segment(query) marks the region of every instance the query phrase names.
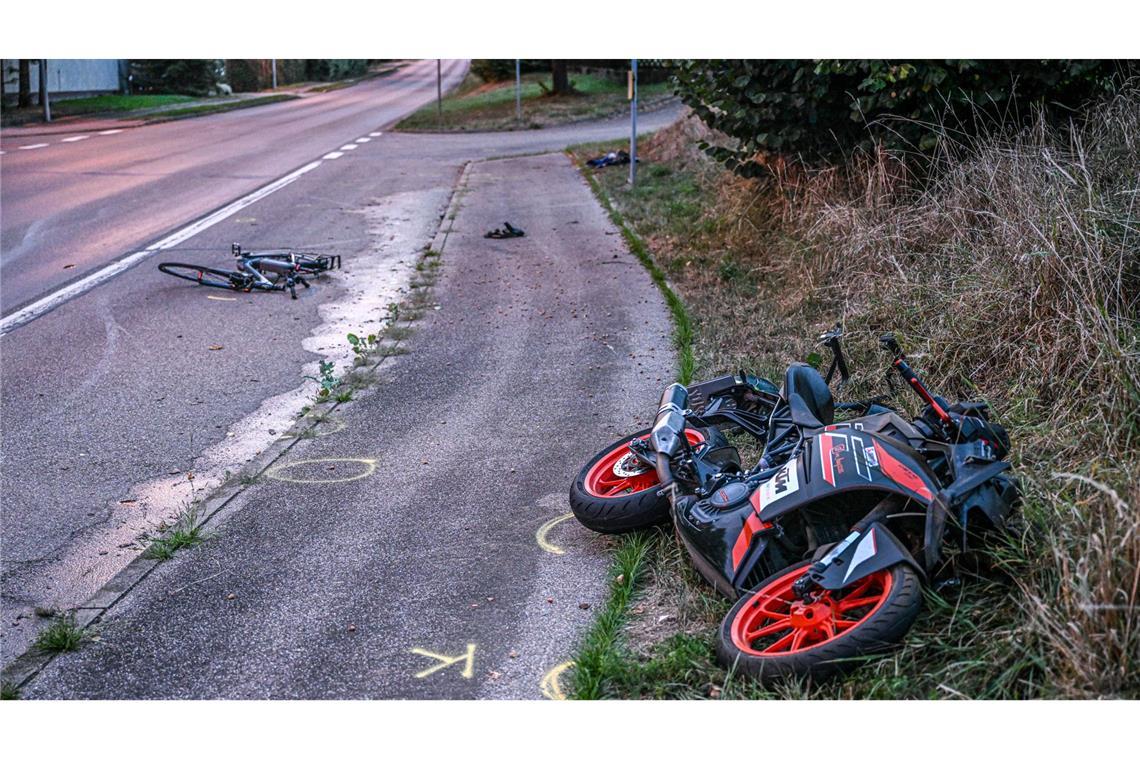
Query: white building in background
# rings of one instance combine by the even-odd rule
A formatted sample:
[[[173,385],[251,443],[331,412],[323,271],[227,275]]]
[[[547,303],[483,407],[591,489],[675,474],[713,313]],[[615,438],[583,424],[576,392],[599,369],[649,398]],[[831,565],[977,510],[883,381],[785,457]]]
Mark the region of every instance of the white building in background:
[[[101,94],[125,91],[128,73],[128,59],[49,59],[47,81],[49,93],[52,98],[78,97]],[[2,59],[3,95],[6,102],[17,97],[19,84],[19,61],[15,59]],[[30,67],[30,91],[35,102],[39,89],[39,62],[32,59]]]

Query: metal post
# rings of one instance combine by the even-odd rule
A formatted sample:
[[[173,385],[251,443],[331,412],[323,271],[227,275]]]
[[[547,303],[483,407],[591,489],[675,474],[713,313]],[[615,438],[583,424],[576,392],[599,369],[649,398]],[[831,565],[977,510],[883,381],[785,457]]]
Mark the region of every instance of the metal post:
[[[441,59],[437,59],[437,111],[440,129],[442,129],[443,125],[442,108],[442,64]]]
[[[45,122],[51,122],[50,98],[48,92],[48,63],[47,59],[40,59],[39,78],[39,97],[43,112],[43,118]]]
[[[522,118],[521,101],[521,59],[516,59],[516,120],[520,122]]]
[[[631,122],[630,155],[630,165],[629,184],[634,185],[636,180],[637,160],[637,121],[638,99],[638,59],[631,59]]]
[[[272,89],[276,90],[278,86],[278,81],[276,63],[276,59],[271,59],[272,77]]]

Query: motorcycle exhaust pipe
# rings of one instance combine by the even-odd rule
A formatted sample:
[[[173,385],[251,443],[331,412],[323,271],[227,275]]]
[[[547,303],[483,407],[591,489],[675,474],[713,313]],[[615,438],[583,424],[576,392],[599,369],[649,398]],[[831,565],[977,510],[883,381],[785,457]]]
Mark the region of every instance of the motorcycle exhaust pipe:
[[[684,412],[688,403],[688,390],[682,385],[675,383],[668,387],[662,395],[661,402],[650,436],[651,445],[656,452],[656,468],[661,486],[666,489],[674,482],[670,467],[670,459],[680,450],[685,427],[685,419]]]

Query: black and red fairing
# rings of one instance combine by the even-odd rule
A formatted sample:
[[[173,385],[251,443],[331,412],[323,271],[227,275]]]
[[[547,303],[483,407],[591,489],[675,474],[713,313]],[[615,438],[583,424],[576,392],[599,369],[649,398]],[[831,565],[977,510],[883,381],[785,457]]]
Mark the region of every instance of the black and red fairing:
[[[764,553],[780,549],[768,546],[780,517],[817,501],[846,492],[871,491],[902,496],[927,508],[940,486],[922,458],[896,436],[868,431],[857,422],[852,426],[829,426],[811,434],[799,454],[772,477],[749,492],[742,483],[730,484],[705,500],[682,499],[674,506],[677,530],[701,574],[721,591],[734,597],[747,588],[754,569],[765,560]],[[801,558],[782,558],[776,565]]]

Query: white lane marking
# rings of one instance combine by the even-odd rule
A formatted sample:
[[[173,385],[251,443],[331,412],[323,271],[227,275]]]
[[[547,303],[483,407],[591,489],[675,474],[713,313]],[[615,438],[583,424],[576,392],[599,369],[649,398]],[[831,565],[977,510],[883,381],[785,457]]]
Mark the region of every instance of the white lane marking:
[[[120,133],[124,130],[121,129],[110,129],[108,130],[104,130],[97,133],[100,135],[112,135]]]
[[[370,132],[368,137],[378,137],[382,135],[384,133],[380,132]]]
[[[64,138],[60,141],[66,143],[71,143],[81,141],[89,138],[91,135],[83,134],[85,135],[80,135]]]
[[[45,143],[39,143],[37,144],[33,144],[21,146],[18,147],[19,150],[28,150],[37,149],[41,148],[48,147],[49,144]]]
[[[213,226],[261,199],[287,186],[320,165],[321,161],[314,161],[264,186],[197,221],[173,233],[142,250],[129,255],[71,284],[0,320],[0,336],[40,316],[61,304],[101,284],[156,252],[172,247]]]
[[[371,141],[371,138],[367,137],[356,138],[355,142],[360,144],[367,143]]]
[[[329,160],[337,159],[343,155],[341,152],[333,151],[322,156],[322,159]]]
[[[339,150],[344,151],[348,151],[355,150],[358,146],[354,144],[347,144],[342,146]]]

